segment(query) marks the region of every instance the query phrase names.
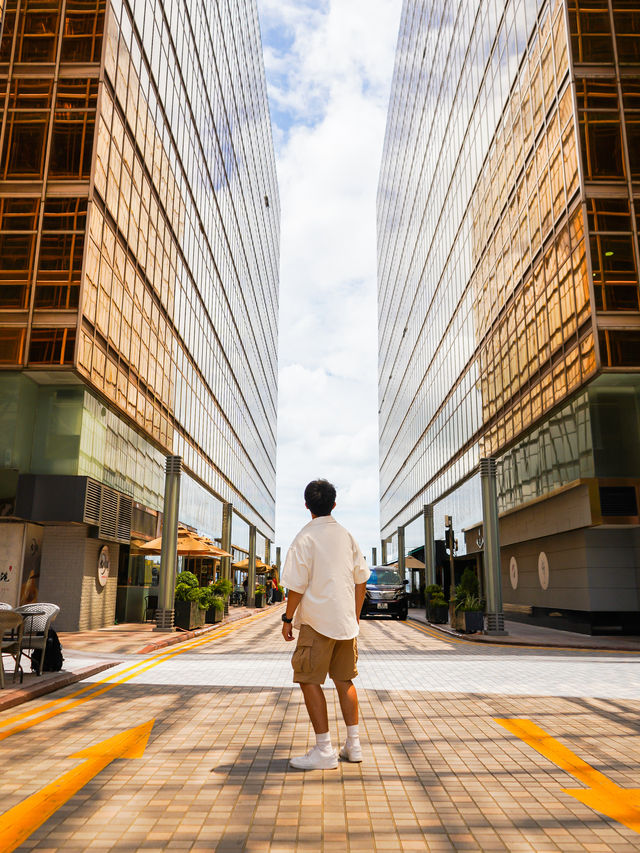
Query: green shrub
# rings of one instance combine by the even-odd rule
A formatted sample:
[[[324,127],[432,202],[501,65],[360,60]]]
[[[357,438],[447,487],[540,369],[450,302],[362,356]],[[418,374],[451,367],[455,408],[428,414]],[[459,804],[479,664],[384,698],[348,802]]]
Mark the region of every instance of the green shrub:
[[[455,607],[462,612],[479,611],[484,611],[483,603],[479,597],[467,594],[460,606]]]
[[[233,584],[231,580],[227,578],[220,578],[211,587],[214,591],[215,595],[223,598],[227,598],[233,590]]]
[[[442,593],[437,594],[432,594],[432,595],[428,603],[433,606],[446,606],[447,602]]]
[[[264,594],[266,591],[266,587],[263,585],[256,585],[255,589],[255,593],[260,594]]]
[[[443,590],[440,584],[430,584],[425,587],[425,592],[433,596],[440,594],[441,595],[443,594]]]

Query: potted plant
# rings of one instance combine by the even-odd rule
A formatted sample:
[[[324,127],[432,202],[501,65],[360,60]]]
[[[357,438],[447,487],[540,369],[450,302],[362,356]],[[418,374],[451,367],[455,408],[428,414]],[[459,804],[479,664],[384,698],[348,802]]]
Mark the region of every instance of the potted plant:
[[[231,580],[223,577],[216,581],[212,586],[216,596],[223,598],[224,608],[223,615],[228,615],[229,601],[230,596],[233,591],[233,584]]]
[[[465,617],[466,613],[480,613],[483,617],[483,603],[479,597],[479,582],[476,574],[471,567],[466,567],[450,601],[450,619],[451,627],[458,631],[470,633],[483,628],[467,628],[467,624],[472,625],[477,625],[479,620],[478,616]]]
[[[204,625],[205,612],[207,604],[205,595],[208,591],[199,587],[197,578],[192,572],[184,571],[178,577],[175,592],[174,606],[175,610],[175,626],[187,630],[192,630]]]
[[[220,595],[216,594],[216,583],[202,590],[207,594],[203,598],[206,604],[205,619],[205,624],[215,624],[220,622],[224,619],[225,599]]]
[[[482,601],[476,596],[468,594],[457,611],[461,617],[461,627],[458,629],[468,633],[482,632],[484,628],[484,609]]]
[[[264,585],[256,585],[255,592],[255,607],[260,608],[265,607],[266,601],[265,595],[266,589]]]
[[[442,589],[438,584],[433,584],[426,588],[426,595],[427,603],[426,605],[427,619],[430,623],[437,624],[445,624],[448,620],[448,605],[443,593]]]

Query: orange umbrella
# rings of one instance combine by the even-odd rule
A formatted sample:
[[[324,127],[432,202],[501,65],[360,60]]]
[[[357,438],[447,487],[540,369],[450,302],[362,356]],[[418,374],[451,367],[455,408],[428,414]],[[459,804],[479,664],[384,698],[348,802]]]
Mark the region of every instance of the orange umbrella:
[[[246,570],[249,566],[249,560],[250,559],[246,558],[238,562],[232,564],[235,569]],[[258,558],[256,558],[256,569],[270,569],[271,567],[263,562]]]
[[[184,527],[178,527],[177,550],[178,556],[200,557],[231,557],[231,554],[216,546],[210,540],[205,537],[200,536]],[[162,537],[159,537],[141,546],[140,550],[150,553],[160,554],[162,546]]]

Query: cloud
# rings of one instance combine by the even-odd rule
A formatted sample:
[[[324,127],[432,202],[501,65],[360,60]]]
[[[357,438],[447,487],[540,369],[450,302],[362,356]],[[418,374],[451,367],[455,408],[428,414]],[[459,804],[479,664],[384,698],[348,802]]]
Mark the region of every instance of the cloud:
[[[282,217],[281,242],[277,516],[276,542],[286,548],[297,531],[308,519],[302,496],[307,481],[323,475],[334,482],[338,491],[337,519],[350,528],[367,554],[379,539],[377,387],[377,325],[375,201],[401,5],[401,0],[295,0],[259,0],[270,104],[277,151]]]

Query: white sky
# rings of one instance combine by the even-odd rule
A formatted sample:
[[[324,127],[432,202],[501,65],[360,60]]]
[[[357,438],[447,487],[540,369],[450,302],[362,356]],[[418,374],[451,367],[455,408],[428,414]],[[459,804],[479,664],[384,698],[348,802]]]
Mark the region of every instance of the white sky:
[[[285,551],[299,528],[309,520],[302,495],[306,482],[321,476],[333,481],[338,493],[335,517],[351,530],[369,559],[371,546],[379,546],[377,384],[377,327],[375,201],[402,0],[258,0],[277,160],[282,215],[281,240],[279,388],[276,543]]]

